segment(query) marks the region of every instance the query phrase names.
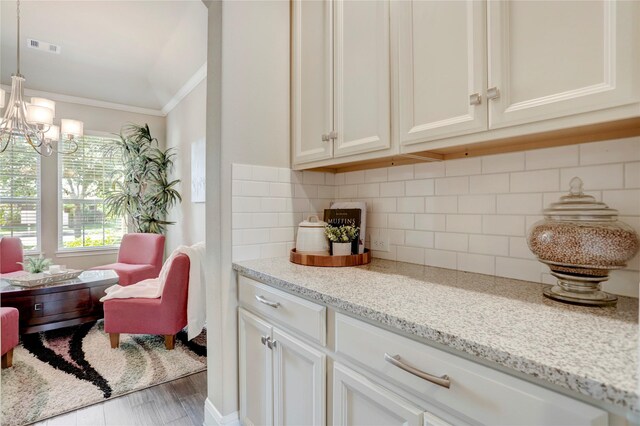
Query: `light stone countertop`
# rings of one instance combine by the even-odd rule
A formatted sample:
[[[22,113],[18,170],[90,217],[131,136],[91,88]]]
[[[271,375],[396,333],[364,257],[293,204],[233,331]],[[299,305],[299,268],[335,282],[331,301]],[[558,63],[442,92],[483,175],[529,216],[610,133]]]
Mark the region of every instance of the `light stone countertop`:
[[[542,284],[505,278],[376,259],[366,266],[342,268],[307,267],[290,263],[287,257],[237,262],[233,267],[242,274],[288,292],[347,312],[352,315],[435,342],[599,400],[640,413],[638,390],[638,300],[620,296],[617,307],[597,308],[581,307],[552,301],[542,296]]]

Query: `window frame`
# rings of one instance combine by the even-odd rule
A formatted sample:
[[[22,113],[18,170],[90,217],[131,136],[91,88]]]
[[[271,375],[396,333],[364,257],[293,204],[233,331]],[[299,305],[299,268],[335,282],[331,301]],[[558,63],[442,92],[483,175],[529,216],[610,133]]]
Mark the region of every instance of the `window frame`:
[[[37,196],[34,203],[36,206],[36,237],[37,243],[35,248],[28,250],[23,250],[24,254],[28,256],[37,256],[43,254],[42,247],[42,240],[43,236],[42,229],[42,201],[43,197],[42,190],[42,156],[36,152],[37,168],[36,174]],[[1,201],[7,200],[10,204],[14,198],[4,198],[0,197]],[[24,141],[25,145],[26,141]]]
[[[63,164],[62,157],[59,153],[57,156],[57,213],[58,217],[57,224],[57,233],[58,237],[56,253],[57,257],[68,257],[88,255],[104,255],[118,253],[121,244],[105,246],[78,247],[66,248],[63,245],[63,206],[64,206],[62,182],[62,170]],[[85,136],[106,138],[115,139],[117,135],[109,132],[85,130],[84,134]]]

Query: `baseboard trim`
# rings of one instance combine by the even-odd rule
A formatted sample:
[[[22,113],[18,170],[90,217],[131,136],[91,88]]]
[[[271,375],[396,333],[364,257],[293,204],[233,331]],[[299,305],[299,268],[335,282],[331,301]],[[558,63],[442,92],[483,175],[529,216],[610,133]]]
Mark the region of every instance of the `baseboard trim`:
[[[204,421],[203,426],[240,426],[239,417],[239,413],[236,411],[227,415],[223,416],[208,398],[205,400],[204,411]]]

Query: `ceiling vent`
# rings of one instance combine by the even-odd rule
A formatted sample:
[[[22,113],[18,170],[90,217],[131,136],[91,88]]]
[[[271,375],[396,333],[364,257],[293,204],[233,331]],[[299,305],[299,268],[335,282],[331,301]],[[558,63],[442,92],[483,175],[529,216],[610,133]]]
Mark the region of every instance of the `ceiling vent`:
[[[60,54],[61,52],[61,46],[33,39],[27,39],[27,47],[51,53]]]

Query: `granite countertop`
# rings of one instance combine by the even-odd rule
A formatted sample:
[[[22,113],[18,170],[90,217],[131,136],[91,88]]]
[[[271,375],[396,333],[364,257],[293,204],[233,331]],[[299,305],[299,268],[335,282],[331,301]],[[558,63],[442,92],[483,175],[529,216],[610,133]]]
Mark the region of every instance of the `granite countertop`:
[[[485,275],[376,259],[366,266],[343,268],[308,267],[290,263],[287,258],[234,262],[234,269],[249,277],[300,296],[347,312],[352,315],[430,340],[573,391],[639,413],[640,409],[638,393],[638,300],[621,296],[616,307],[592,308],[564,304],[547,299],[542,295],[541,284]]]

